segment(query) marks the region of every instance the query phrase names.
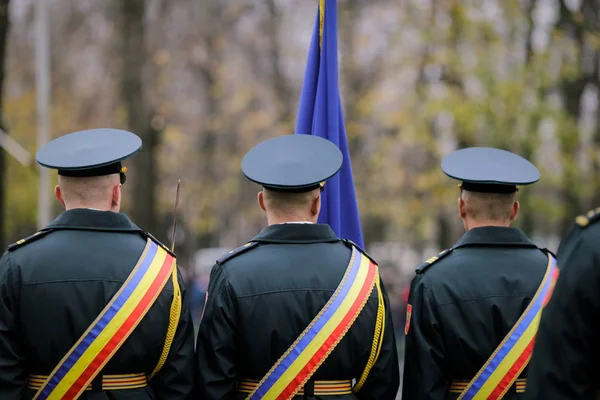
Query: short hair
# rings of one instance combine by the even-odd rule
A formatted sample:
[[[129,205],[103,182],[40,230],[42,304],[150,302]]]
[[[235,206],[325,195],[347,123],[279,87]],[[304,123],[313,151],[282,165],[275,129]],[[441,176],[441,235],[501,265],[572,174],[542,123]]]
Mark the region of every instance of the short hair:
[[[463,190],[461,196],[465,203],[465,211],[468,216],[473,219],[480,219],[496,221],[504,221],[509,220],[514,202],[516,198],[516,193],[486,193]]]
[[[58,181],[63,197],[66,202],[88,203],[94,203],[100,201],[107,201],[111,199],[112,193],[112,188],[120,182],[119,174],[111,174],[102,176],[82,177],[58,176]]]
[[[313,200],[316,199],[321,189],[318,188],[311,191],[298,193],[294,192],[281,192],[268,189],[263,189],[265,205],[267,209],[277,214],[288,215],[292,215],[309,210]]]

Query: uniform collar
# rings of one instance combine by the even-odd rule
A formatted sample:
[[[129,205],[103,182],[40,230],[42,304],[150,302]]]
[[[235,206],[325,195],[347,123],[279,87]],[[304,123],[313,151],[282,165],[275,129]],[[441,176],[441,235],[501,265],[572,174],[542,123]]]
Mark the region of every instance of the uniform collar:
[[[71,209],[60,214],[54,221],[49,224],[47,228],[56,229],[94,230],[107,231],[135,231],[142,232],[142,230],[129,219],[125,214],[108,211],[101,211],[89,209]]]
[[[516,228],[509,227],[488,226],[484,227],[474,228],[466,232],[455,245],[454,248],[469,246],[485,245],[512,246],[537,247],[522,231]]]
[[[332,242],[340,241],[328,224],[277,224],[266,227],[251,241],[267,243],[309,243]]]

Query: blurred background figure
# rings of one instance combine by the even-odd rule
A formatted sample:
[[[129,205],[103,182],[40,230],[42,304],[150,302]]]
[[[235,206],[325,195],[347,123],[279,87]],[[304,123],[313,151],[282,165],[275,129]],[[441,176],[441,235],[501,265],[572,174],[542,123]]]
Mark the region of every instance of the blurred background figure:
[[[195,252],[193,259],[193,268],[187,281],[190,288],[190,307],[195,326],[197,331],[198,326],[200,322],[206,300],[206,294],[208,287],[211,269],[217,259],[230,250],[227,248],[209,248],[207,249],[200,249]]]
[[[188,280],[188,285],[190,296],[190,308],[194,322],[195,326],[199,325],[206,299],[206,290],[208,286],[208,281],[199,277],[197,277]]]

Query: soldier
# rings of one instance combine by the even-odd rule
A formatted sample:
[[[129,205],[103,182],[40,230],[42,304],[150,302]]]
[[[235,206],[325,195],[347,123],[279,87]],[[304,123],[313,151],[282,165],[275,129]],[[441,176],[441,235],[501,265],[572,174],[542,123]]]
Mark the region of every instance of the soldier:
[[[540,249],[519,229],[510,227],[512,221],[516,218],[520,207],[515,198],[518,185],[532,184],[540,178],[538,170],[526,160],[507,151],[490,148],[470,148],[456,151],[442,161],[442,169],[449,177],[462,181],[458,209],[466,232],[456,244],[419,266],[411,285],[406,326],[406,354],[402,400],[498,398],[519,399],[525,389],[524,371],[535,334],[535,322],[552,281],[555,269],[554,257],[547,251]]]
[[[321,201],[321,190],[326,190],[325,181],[337,173],[342,163],[342,154],[336,146],[327,140],[309,135],[287,135],[263,142],[251,150],[242,161],[242,171],[248,179],[264,187],[258,194],[258,204],[265,213],[269,226],[249,242],[219,259],[211,272],[207,303],[199,330],[197,344],[200,398],[206,400],[251,398],[256,399],[325,398],[386,400],[395,398],[399,384],[399,366],[387,295],[378,275],[377,265],[365,252],[349,241],[338,238],[327,224],[317,224]]]
[[[600,207],[576,218],[575,225],[561,243],[557,254],[560,276],[551,299],[543,313],[528,376],[528,384],[527,399],[537,400],[600,399],[600,388],[598,360],[600,355],[600,324],[598,318],[600,314],[600,250],[598,246],[600,235]]]
[[[43,166],[58,169],[58,184],[55,189],[55,197],[65,209],[50,225],[35,234],[10,246],[0,260],[0,398],[4,400],[39,399],[187,399],[193,389],[194,371],[194,333],[185,293],[175,265],[175,257],[166,247],[134,224],[125,214],[120,213],[122,187],[126,170],[120,162],[141,149],[141,139],[130,132],[110,129],[95,129],[65,135],[49,143],[37,153],[37,162]]]

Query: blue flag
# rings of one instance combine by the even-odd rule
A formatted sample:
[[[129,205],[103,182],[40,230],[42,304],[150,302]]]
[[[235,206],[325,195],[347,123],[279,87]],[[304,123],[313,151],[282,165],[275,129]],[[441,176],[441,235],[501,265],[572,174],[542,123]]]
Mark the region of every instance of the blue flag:
[[[362,247],[364,246],[354,186],[351,164],[346,136],[338,82],[337,31],[337,0],[321,0],[312,37],[300,101],[295,133],[316,135],[328,139],[339,147],[344,158],[340,172],[326,183],[322,198],[322,207],[318,222],[329,224],[339,237],[350,239]]]

